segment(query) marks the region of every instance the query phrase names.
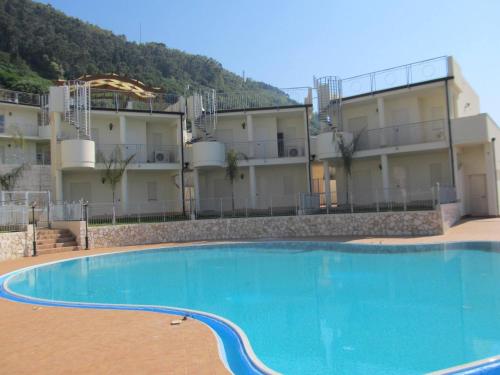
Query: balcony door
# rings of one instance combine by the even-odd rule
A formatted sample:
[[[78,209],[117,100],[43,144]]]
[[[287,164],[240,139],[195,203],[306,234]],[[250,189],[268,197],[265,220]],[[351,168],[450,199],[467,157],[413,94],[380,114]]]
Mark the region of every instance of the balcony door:
[[[488,216],[488,204],[487,195],[486,174],[475,174],[469,176],[469,197],[468,201],[469,211],[471,215],[476,216]]]

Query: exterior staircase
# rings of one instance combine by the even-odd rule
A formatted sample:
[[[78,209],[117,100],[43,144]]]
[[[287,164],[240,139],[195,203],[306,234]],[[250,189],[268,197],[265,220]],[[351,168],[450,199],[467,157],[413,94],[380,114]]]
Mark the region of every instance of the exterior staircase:
[[[56,253],[70,251],[79,250],[80,248],[76,242],[76,238],[70,230],[66,229],[41,229],[37,231],[37,252],[39,255]]]

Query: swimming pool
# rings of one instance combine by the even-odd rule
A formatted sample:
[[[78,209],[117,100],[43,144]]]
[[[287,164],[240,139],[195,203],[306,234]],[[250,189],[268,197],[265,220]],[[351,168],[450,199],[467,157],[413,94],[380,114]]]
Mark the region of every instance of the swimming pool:
[[[131,308],[181,314],[188,309],[191,316],[210,325],[219,335],[230,367],[235,374],[275,372],[287,374],[417,374],[446,368],[500,354],[500,243],[453,243],[438,245],[387,246],[312,242],[270,242],[176,247],[79,258],[21,270],[1,279],[3,296],[21,301],[82,307],[113,308]]]

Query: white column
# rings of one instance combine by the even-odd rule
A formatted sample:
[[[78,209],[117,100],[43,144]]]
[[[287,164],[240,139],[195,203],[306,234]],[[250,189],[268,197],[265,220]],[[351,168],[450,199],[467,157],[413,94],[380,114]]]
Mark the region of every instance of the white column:
[[[485,162],[487,189],[486,187],[487,194],[488,210],[488,214],[494,216],[498,215],[497,210],[497,196],[495,176],[495,169],[496,167],[493,161],[493,156],[492,143],[487,143],[483,145]]]
[[[123,174],[120,182],[121,202],[121,206],[124,212],[127,212],[128,202],[128,172],[126,169]]]
[[[255,166],[249,166],[249,182],[250,200],[250,204],[251,208],[256,208],[256,202],[257,194],[256,181]]]
[[[54,195],[53,197],[54,201],[63,201],[63,186],[61,165],[60,158],[60,145],[57,141],[60,132],[61,124],[61,114],[58,112],[51,112],[49,120],[51,127],[51,140],[50,144],[51,150],[51,174],[53,186]]]
[[[254,142],[253,144],[254,138],[254,133],[253,120],[252,115],[248,114],[246,116],[246,127],[247,129],[249,146],[248,151],[248,157],[251,158],[255,155],[254,148]]]
[[[55,191],[55,194],[54,201],[58,202],[64,200],[63,191],[63,190],[62,169],[57,169],[53,175],[53,179]]]
[[[390,178],[390,174],[388,156],[384,154],[385,155],[381,155],[382,180],[382,186],[384,193],[384,197],[387,201],[389,197]]]
[[[194,190],[195,198],[194,196],[196,210],[199,210],[200,208],[200,198],[199,179],[199,172],[198,168],[194,168],[193,173],[193,178]]]
[[[324,159],[323,164],[324,183],[325,201],[326,204],[329,208],[331,205],[331,199],[330,180],[330,176],[329,161]]]
[[[306,175],[307,181],[306,183],[307,193],[311,193],[311,182],[310,153],[308,140],[307,115],[307,110],[304,110],[304,124],[303,122],[304,130],[304,147],[306,159]]]
[[[126,117],[123,115],[122,114],[119,118],[119,134],[120,144],[126,144],[126,138],[127,140],[126,133]]]
[[[377,97],[377,107],[378,113],[379,127],[380,129],[385,128],[386,124],[385,113],[385,106],[384,99],[383,97],[379,97],[378,99]],[[380,141],[380,146],[385,146],[386,142],[385,132],[382,129],[380,132],[379,143]]]

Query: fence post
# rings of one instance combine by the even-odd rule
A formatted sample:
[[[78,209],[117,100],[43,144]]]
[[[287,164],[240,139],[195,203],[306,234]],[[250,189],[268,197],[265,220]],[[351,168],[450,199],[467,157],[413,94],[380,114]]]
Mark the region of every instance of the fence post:
[[[248,216],[248,198],[246,198],[245,201],[245,212],[247,218]]]
[[[273,205],[272,196],[270,196],[270,216],[273,216]]]
[[[224,199],[220,198],[220,218],[223,218],[224,217],[223,212],[223,200]]]
[[[375,189],[375,193],[376,207],[376,212],[380,212],[380,208],[378,196],[378,189]]]
[[[84,203],[83,204],[84,211],[85,227],[85,250],[88,250],[89,248],[88,228],[88,201]]]
[[[33,256],[37,256],[37,252],[36,235],[36,228],[35,215],[35,211],[36,203],[35,201],[32,205],[32,216],[33,234]]]
[[[440,205],[441,203],[440,188],[440,184],[438,181],[436,184],[436,197],[437,205]]]
[[[404,188],[402,189],[403,203],[403,207],[404,211],[407,211],[407,204],[406,193],[406,189]]]
[[[349,195],[350,201],[350,205],[351,213],[354,213],[353,198],[352,191]]]
[[[323,193],[325,194],[325,200],[326,209],[326,213],[329,214],[331,201],[331,196],[330,196],[328,200],[328,197],[326,195],[328,194],[327,192]],[[331,195],[331,191],[330,193]]]

